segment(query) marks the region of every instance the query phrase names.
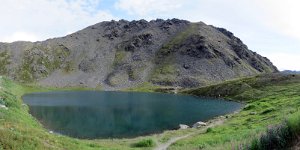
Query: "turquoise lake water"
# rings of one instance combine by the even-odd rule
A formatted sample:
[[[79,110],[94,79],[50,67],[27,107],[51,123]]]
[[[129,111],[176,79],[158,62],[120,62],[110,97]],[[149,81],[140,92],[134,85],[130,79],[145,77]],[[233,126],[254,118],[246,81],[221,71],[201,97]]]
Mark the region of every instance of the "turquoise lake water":
[[[236,111],[243,105],[235,102],[214,99],[193,97],[193,96],[154,93],[122,92],[79,91],[61,91],[59,92],[49,92],[28,94],[23,96],[24,103],[28,104],[30,109],[30,114],[39,120],[44,127],[54,132],[65,135],[77,138],[85,138],[89,139],[102,138],[116,138],[133,137],[155,133],[159,133],[165,130],[176,129],[181,124],[193,125],[196,121],[206,121],[215,117]]]

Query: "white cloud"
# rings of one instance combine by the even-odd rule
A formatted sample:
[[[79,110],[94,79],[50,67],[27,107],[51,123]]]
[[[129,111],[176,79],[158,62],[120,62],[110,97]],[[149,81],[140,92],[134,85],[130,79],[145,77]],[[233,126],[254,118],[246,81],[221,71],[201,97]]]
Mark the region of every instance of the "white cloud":
[[[253,50],[270,58],[280,69],[296,69],[300,70],[295,60],[300,60],[300,27],[299,10],[300,1],[296,0],[220,0],[117,0],[114,5],[115,10],[108,8],[112,10],[98,9],[104,3],[112,3],[107,0],[1,0],[0,11],[0,16],[1,20],[0,27],[0,41],[4,41],[9,42],[19,40],[33,41],[62,36],[81,29],[104,20],[118,19],[112,13],[118,14],[125,18],[138,19],[175,18],[185,19],[196,22],[201,21],[221,27],[227,28],[244,41]]]
[[[241,0],[175,0],[119,0],[115,3],[115,7],[126,12],[135,18],[148,18],[152,19],[159,18],[171,18],[175,17],[185,19],[192,21],[203,21],[207,23],[219,26],[227,27],[234,30],[238,34],[242,32],[246,34],[241,36],[249,37],[250,32],[260,32],[264,30],[268,30],[296,38],[300,41],[300,21],[299,17],[300,11],[299,7],[300,5],[300,0]]]
[[[269,59],[273,62],[275,66],[277,66],[279,70],[300,70],[299,59],[300,61],[300,52],[294,53],[293,53],[275,52],[273,53],[268,53],[264,54],[267,55]]]
[[[148,18],[152,19],[159,18],[178,18],[185,19],[196,22],[203,21],[206,23],[225,28],[231,31],[253,50],[271,59],[279,69],[295,69],[300,70],[300,65],[298,65],[297,60],[300,60],[300,34],[300,21],[299,17],[300,11],[299,7],[300,5],[300,0],[218,0],[149,0],[119,0],[115,5],[117,9],[125,11],[136,19],[137,18]]]
[[[104,20],[110,20],[116,18],[107,11],[97,9],[101,2],[100,0],[2,0],[0,7],[0,16],[1,20],[0,27],[0,41],[22,40],[27,39],[32,41],[39,40],[43,40],[49,38],[60,36],[64,36],[68,32],[74,32],[83,28],[90,25],[97,23]],[[16,33],[17,30],[20,33]]]
[[[8,37],[4,37],[2,41],[3,42],[8,42],[21,41],[19,40],[24,41],[37,41],[39,38],[35,35],[31,33],[21,32],[16,32],[14,33],[10,36]]]
[[[261,15],[260,17],[262,17],[264,21],[263,22],[266,26],[280,33],[282,33],[288,36],[291,36],[300,40],[300,30],[299,25],[300,27],[300,21],[299,17],[300,11],[299,7],[300,5],[300,1],[298,0],[283,0],[285,1],[279,0],[255,0],[256,5],[259,9],[260,7]]]
[[[146,18],[150,16],[155,16],[159,14],[160,16],[166,13],[174,11],[182,7],[182,2],[183,4],[184,0],[119,0],[115,5],[116,8],[119,9],[127,11],[130,15],[139,15],[137,16]]]

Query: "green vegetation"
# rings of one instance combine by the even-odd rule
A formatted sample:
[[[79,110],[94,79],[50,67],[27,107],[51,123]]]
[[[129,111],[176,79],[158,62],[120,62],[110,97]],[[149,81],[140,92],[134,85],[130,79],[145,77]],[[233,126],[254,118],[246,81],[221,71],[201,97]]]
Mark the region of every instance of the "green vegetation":
[[[42,149],[48,150],[49,149],[61,149],[84,150],[114,149],[126,150],[135,149],[151,149],[155,144],[154,140],[149,143],[149,139],[157,139],[159,141],[165,141],[169,139],[174,136],[184,134],[189,131],[165,131],[164,133],[157,135],[153,135],[128,139],[107,139],[85,140],[76,139],[61,135],[53,134],[49,133],[39,122],[28,113],[28,106],[24,105],[21,99],[21,96],[27,93],[48,91],[59,90],[93,90],[89,89],[80,87],[74,87],[61,89],[55,88],[49,88],[33,86],[29,86],[18,84],[6,78],[2,77],[0,79],[0,91],[1,103],[6,105],[9,109],[0,109],[0,147],[3,149],[25,150]],[[149,145],[152,145],[152,147],[144,148],[146,147],[133,146],[137,143],[139,143],[142,141],[147,141]],[[145,83],[144,88],[145,90],[150,87],[156,88],[156,86]]]
[[[153,140],[151,139],[144,139],[138,142],[133,144],[134,147],[153,147],[155,144]]]
[[[176,77],[178,73],[177,74],[175,63],[175,56],[172,55],[177,48],[173,48],[177,46],[189,37],[190,35],[195,34],[198,26],[197,24],[192,24],[183,31],[179,33],[172,39],[169,42],[162,46],[162,48],[157,52],[156,56],[155,61],[157,65],[151,75],[151,80],[155,83],[161,82],[165,82],[167,84],[171,84],[176,81]]]
[[[41,46],[37,46],[32,48],[25,51],[24,54],[24,58],[20,67],[18,70],[18,77],[19,81],[25,82],[30,83],[28,82],[33,82],[36,78],[41,77],[45,77],[47,76],[56,69],[60,67],[61,67],[62,62],[64,62],[67,56],[71,55],[69,51],[66,47],[62,46],[56,46],[49,49]]]
[[[198,89],[189,90],[183,92],[200,96],[213,96],[218,97],[220,96],[229,99],[242,101],[246,103],[245,108],[238,113],[229,116],[226,122],[222,126],[214,127],[210,132],[193,136],[179,141],[172,145],[169,149],[249,149],[250,145],[257,146],[266,145],[262,143],[272,142],[272,136],[285,136],[286,134],[285,130],[291,127],[283,125],[279,125],[282,121],[287,119],[287,116],[291,116],[290,122],[295,122],[286,124],[295,124],[294,129],[299,129],[298,123],[299,125],[298,119],[300,119],[299,110],[300,102],[299,104],[300,96],[300,76],[275,74],[270,74],[268,75],[259,76],[231,81]],[[275,126],[272,130],[267,130],[270,125]],[[292,134],[300,134],[297,130],[293,130]],[[286,143],[291,142],[291,139],[286,139]],[[279,143],[284,141],[278,139]]]
[[[75,69],[74,65],[75,64],[70,61],[66,61],[65,63],[65,67],[64,65],[63,70],[66,72],[64,73],[69,73],[73,71]]]
[[[178,34],[171,40],[166,44],[164,45],[163,46],[159,52],[159,53],[164,54],[166,55],[171,53],[171,49],[172,50],[174,46],[176,46],[181,43],[182,43],[182,41],[186,40],[189,36],[196,33],[198,25],[196,24],[192,24],[183,31]]]
[[[9,62],[10,56],[7,51],[2,51],[4,52],[0,52],[0,67],[1,65],[0,70],[0,74],[4,75],[8,73],[7,66],[8,65],[10,64],[10,60]]]
[[[169,64],[165,64],[158,67],[155,69],[151,78],[151,81],[155,83],[162,82],[169,84],[171,84],[176,81],[176,75],[179,73],[177,73],[175,65]]]
[[[257,138],[254,138],[250,144],[242,145],[242,144],[238,147],[245,149],[256,150],[277,149],[286,149],[290,147],[295,143],[298,138],[300,131],[300,111],[296,111],[298,112],[292,114],[285,120],[280,124],[278,125],[269,126],[266,132],[261,135]]]
[[[44,129],[40,123],[28,113],[28,107],[22,103],[21,96],[26,93],[46,91],[55,90],[51,88],[33,87],[17,84],[8,79],[1,77],[0,82],[0,95],[4,103],[9,109],[0,109],[0,147],[3,149],[24,150],[43,149],[59,149],[86,150],[113,149],[141,149],[137,147],[132,147],[133,144],[138,142],[145,138],[150,139],[147,137],[132,139],[118,139],[96,140],[81,140],[59,135],[49,133],[46,129]],[[87,90],[85,89],[79,88],[75,88],[63,89],[64,90]]]
[[[139,73],[143,72],[144,68],[142,67],[135,69],[131,67],[127,70],[127,72],[129,79],[129,80],[133,81],[138,79],[139,77]]]
[[[19,80],[25,82],[29,82],[33,80],[33,76],[31,72],[33,71],[31,65],[33,63],[33,59],[26,59],[28,58],[24,59],[21,66],[19,70],[19,77],[18,75]]]
[[[113,64],[114,67],[116,67],[121,64],[126,56],[126,52],[123,50],[116,50],[115,56]]]
[[[28,107],[22,103],[21,96],[26,93],[41,91],[58,90],[51,88],[34,87],[17,84],[5,78],[0,78],[0,102],[9,108],[7,109],[0,109],[0,149],[64,149],[92,149],[152,149],[156,145],[167,142],[171,138],[190,134],[192,135],[171,145],[170,149],[254,149],[265,149],[271,145],[276,146],[277,150],[283,147],[291,146],[300,132],[300,76],[292,75],[270,74],[256,77],[240,79],[206,87],[184,91],[183,93],[201,96],[207,96],[224,97],[228,99],[243,101],[245,104],[244,108],[238,113],[227,115],[224,123],[217,126],[208,128],[205,132],[198,132],[202,129],[194,129],[165,131],[164,133],[130,139],[111,139],[81,140],[59,135],[49,133],[40,123],[28,113]],[[127,89],[133,91],[154,92],[163,88],[149,83],[145,83],[133,89]],[[85,90],[74,86],[74,88],[60,90]]]

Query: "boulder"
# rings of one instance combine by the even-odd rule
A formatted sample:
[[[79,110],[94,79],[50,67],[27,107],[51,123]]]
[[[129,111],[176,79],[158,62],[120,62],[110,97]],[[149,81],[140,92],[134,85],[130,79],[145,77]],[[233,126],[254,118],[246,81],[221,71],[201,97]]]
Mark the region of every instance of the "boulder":
[[[184,64],[183,67],[185,69],[190,69],[190,66],[186,64]]]
[[[4,105],[0,104],[0,109],[7,109],[5,110],[9,109]]]
[[[193,126],[193,128],[197,128],[208,125],[204,122],[198,121],[200,122],[196,122]]]
[[[186,129],[191,128],[187,125],[183,124],[179,124],[179,129]]]

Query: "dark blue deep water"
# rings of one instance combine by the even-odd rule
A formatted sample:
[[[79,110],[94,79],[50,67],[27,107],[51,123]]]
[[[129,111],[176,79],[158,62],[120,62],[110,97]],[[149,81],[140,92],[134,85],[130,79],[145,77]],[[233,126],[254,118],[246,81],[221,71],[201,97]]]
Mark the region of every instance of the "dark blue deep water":
[[[191,125],[198,121],[205,121],[217,116],[233,112],[241,107],[240,103],[233,102],[215,99],[199,98],[191,96],[154,93],[117,92],[82,91],[66,91],[62,92],[55,92],[35,93],[24,95],[23,98],[24,102],[29,105],[30,113],[36,118],[48,129],[58,133],[78,138],[86,138],[90,139],[99,138],[115,138],[132,137],[154,133],[158,133],[168,129],[173,129],[177,128],[179,124],[184,124]]]

